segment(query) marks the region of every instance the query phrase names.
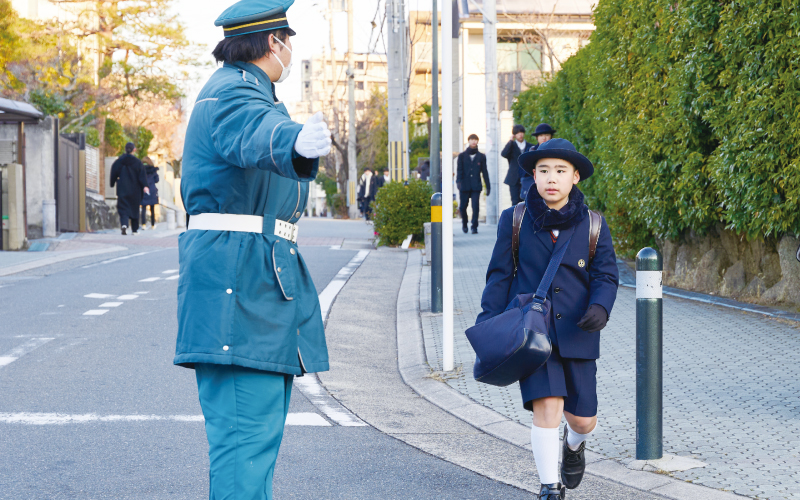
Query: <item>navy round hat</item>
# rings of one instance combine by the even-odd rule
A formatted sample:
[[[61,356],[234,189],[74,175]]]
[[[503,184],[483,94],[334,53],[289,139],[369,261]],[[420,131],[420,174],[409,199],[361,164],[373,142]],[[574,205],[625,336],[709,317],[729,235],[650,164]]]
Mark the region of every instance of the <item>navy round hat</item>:
[[[284,28],[288,30],[290,36],[294,36],[295,32],[289,27],[286,12],[295,0],[241,0],[228,8],[218,17],[214,24],[223,27],[225,37],[230,37],[258,32]]]
[[[537,136],[543,134],[551,134],[551,135],[556,133],[556,130],[552,128],[549,124],[545,123],[538,124],[533,134],[535,136]]]
[[[520,155],[518,161],[521,168],[530,175],[534,175],[534,171],[537,161],[543,158],[554,158],[566,160],[573,164],[580,174],[581,181],[591,176],[594,170],[593,165],[589,159],[577,151],[573,144],[568,140],[560,138],[556,138],[548,141],[540,145],[534,150],[530,150]]]

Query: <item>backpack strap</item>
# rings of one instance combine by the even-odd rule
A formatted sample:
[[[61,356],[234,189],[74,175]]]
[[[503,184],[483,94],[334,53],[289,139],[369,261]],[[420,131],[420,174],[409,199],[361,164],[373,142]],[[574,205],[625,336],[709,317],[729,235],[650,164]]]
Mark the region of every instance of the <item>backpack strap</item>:
[[[590,225],[589,232],[589,263],[592,262],[595,255],[601,227],[602,223],[602,219],[599,213],[589,210]]]
[[[521,224],[524,217],[526,205],[524,201],[517,204],[514,208],[513,216],[512,239],[512,254],[514,262],[514,274],[516,275],[519,262],[519,248],[520,244],[519,240],[520,236]]]

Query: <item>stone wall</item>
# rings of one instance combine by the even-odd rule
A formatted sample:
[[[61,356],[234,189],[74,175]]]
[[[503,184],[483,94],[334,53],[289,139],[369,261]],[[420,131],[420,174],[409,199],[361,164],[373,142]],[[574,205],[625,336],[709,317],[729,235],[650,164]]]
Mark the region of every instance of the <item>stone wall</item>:
[[[704,235],[689,232],[677,240],[656,240],[664,259],[664,285],[718,295],[744,301],[770,305],[800,306],[800,262],[795,258],[800,238],[790,235],[785,235],[779,238],[767,238],[748,241],[746,237],[732,232],[719,225]]]
[[[88,231],[93,232],[108,229],[114,229],[119,228],[119,220],[117,214],[116,205],[110,206],[104,201],[100,195],[87,192],[86,201],[86,227]]]

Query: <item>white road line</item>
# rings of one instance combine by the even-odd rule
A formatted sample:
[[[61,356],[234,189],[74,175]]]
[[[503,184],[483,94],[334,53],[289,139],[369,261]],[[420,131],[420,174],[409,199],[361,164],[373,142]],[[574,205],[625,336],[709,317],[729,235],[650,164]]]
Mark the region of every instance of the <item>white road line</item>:
[[[105,308],[117,307],[123,304],[123,302],[107,302],[98,306],[98,307]]]
[[[17,413],[0,413],[0,423],[7,424],[32,425],[55,425],[118,422],[168,421],[185,422],[204,422],[204,417],[199,415],[99,415],[91,413],[83,414],[39,413],[15,412]],[[324,418],[315,413],[288,413],[285,426],[332,426]]]
[[[150,292],[148,291],[139,291],[134,293],[137,295],[142,295],[147,294]]]
[[[349,278],[358,268],[370,252],[370,250],[360,250],[357,254],[347,265],[342,268],[319,295],[319,298],[323,321],[326,321],[330,309],[336,297]]]
[[[110,310],[106,309],[93,309],[87,311],[83,313],[83,315],[92,316],[97,316],[102,315],[108,312]]]
[[[152,282],[157,281],[163,279],[160,277],[151,277],[147,278],[139,280],[139,282]]]
[[[363,426],[367,425],[332,397],[323,387],[315,374],[307,374],[302,377],[294,377],[294,383],[309,400],[312,404],[325,414],[329,419],[341,426]],[[319,295],[319,299],[322,312],[323,321],[327,320],[328,313],[336,297],[348,280],[368,256],[370,250],[361,250],[336,275]]]
[[[178,273],[179,271],[178,269],[175,269],[171,270],[166,270],[161,273],[163,274],[171,274]]]
[[[340,426],[366,426],[366,424],[343,406],[331,396],[327,392],[320,384],[315,374],[306,374],[302,377],[295,377],[293,382],[309,400],[312,404],[326,415],[330,419]]]
[[[0,367],[7,365],[19,359],[19,358],[50,341],[54,340],[54,338],[33,338],[23,344],[0,356]]]
[[[95,293],[91,293],[83,296],[86,298],[105,299],[109,298],[114,297],[114,295],[106,294]]]
[[[167,280],[174,280],[179,279],[180,275],[176,274],[171,276],[170,276],[164,279]]]
[[[127,294],[129,295],[121,295],[116,298],[119,300],[131,300],[135,299],[139,297],[139,295],[131,294]]]
[[[107,260],[92,264],[81,267],[84,269],[111,263],[136,257],[155,252],[154,251],[150,251],[148,252],[142,252],[125,256],[120,257]]]

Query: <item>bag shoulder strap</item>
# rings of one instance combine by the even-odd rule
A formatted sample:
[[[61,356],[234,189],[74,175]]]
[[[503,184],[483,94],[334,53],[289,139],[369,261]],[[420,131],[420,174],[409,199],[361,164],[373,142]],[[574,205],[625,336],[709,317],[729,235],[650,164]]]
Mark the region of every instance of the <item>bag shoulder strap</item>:
[[[565,244],[555,253],[551,257],[549,264],[532,300],[539,303],[543,303],[546,298],[547,291],[548,291],[568,247],[574,232],[573,230],[570,234]]]
[[[602,221],[600,214],[592,210],[589,210],[590,225],[589,232],[589,263],[592,262],[595,255],[601,227]]]
[[[513,217],[512,238],[512,253],[514,264],[514,274],[516,275],[519,262],[519,241],[522,219],[523,221],[526,206],[524,200],[514,207]]]

